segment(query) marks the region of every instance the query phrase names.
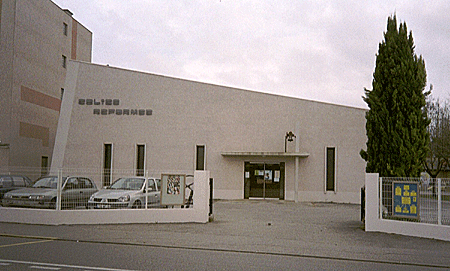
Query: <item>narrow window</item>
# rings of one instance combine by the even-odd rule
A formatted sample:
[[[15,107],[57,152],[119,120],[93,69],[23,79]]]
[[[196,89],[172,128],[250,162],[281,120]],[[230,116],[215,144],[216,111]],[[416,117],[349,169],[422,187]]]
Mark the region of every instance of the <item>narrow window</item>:
[[[64,88],[61,88],[61,97],[60,95],[61,99],[62,100],[63,100],[64,92]]]
[[[205,146],[203,145],[197,145],[196,148],[196,170],[205,170]]]
[[[46,156],[42,156],[41,159],[41,176],[47,175],[48,173],[48,157]]]
[[[112,159],[112,144],[104,144],[104,153],[103,172],[103,184],[102,182],[103,187],[109,186],[111,183],[111,179]]]
[[[66,37],[68,34],[68,24],[64,23],[63,24],[63,33]]]
[[[326,152],[326,191],[335,191],[335,148],[333,147],[327,147]]]
[[[144,176],[145,158],[145,145],[137,145],[136,158],[137,159],[136,166],[136,175],[139,176]]]
[[[66,68],[67,66],[67,57],[64,55],[62,55],[62,64],[63,68]]]

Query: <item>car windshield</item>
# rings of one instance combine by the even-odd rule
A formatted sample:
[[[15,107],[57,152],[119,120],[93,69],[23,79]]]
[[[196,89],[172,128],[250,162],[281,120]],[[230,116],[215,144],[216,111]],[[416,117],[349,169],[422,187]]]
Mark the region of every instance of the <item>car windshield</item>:
[[[143,187],[144,181],[144,179],[140,178],[120,178],[114,182],[108,189],[127,190],[139,190]]]
[[[56,189],[57,187],[57,182],[58,178],[56,177],[43,177],[35,182],[32,187],[37,188],[49,188]]]

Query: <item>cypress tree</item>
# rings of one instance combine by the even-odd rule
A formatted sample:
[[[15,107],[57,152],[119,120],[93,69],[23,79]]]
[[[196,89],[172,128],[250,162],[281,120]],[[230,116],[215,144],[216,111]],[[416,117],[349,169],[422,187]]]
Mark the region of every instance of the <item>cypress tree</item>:
[[[401,23],[398,27],[396,16],[388,17],[387,30],[384,34],[384,41],[380,42],[376,60],[376,67],[373,75],[372,90],[365,89],[365,97],[363,97],[369,108],[366,114],[367,151],[361,150],[361,157],[367,162],[366,173],[378,173],[383,177],[418,177],[422,171],[422,165],[426,158],[429,141],[427,129],[429,120],[424,109],[426,102],[426,97],[430,92],[424,92],[426,84],[426,72],[423,57],[415,54],[412,33],[408,33],[406,23]]]

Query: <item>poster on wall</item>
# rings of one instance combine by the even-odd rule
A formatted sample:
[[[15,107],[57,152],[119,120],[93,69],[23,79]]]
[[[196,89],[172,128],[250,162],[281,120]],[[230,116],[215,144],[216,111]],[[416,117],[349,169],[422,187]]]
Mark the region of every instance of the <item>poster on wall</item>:
[[[408,182],[393,182],[393,216],[399,217],[417,219],[419,218],[419,198],[418,183]]]
[[[280,170],[275,170],[274,178],[274,182],[278,183],[279,181],[280,183]]]
[[[272,183],[272,170],[265,170],[264,177],[265,182],[268,183]]]
[[[186,175],[180,174],[161,174],[161,205],[183,205],[185,200],[185,185]]]

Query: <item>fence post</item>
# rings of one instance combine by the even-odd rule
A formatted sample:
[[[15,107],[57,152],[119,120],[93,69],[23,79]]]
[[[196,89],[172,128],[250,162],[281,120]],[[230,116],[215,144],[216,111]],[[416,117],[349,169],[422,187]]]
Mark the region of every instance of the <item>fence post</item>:
[[[439,178],[437,179],[438,183],[438,225],[441,225],[442,221],[442,204],[441,187],[441,179]]]
[[[145,209],[148,209],[148,198],[149,192],[148,187],[149,189],[148,184],[149,179],[148,174],[148,170],[145,170],[144,177],[145,182],[144,186],[145,191],[144,196],[145,205]]]
[[[380,206],[379,189],[379,174],[373,173],[366,173],[365,178],[365,231],[371,231],[378,230],[379,211],[378,210]]]
[[[211,218],[213,214],[213,178],[210,178],[209,181],[210,196],[209,201],[209,217]]]
[[[365,187],[362,187],[361,190],[361,215],[360,220],[364,222],[365,218]]]
[[[61,205],[62,201],[61,196],[62,198],[62,171],[64,171],[60,168],[59,170],[58,168],[58,172],[57,189],[57,193],[56,204],[55,209],[57,210],[61,210]]]
[[[378,212],[379,219],[383,219],[383,177],[380,177],[376,180],[378,180],[378,193],[379,191],[378,200]]]

